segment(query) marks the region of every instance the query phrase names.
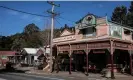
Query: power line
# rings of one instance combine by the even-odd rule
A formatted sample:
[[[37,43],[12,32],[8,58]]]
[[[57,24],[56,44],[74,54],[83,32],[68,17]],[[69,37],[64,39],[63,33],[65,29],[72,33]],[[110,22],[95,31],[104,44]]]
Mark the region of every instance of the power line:
[[[18,10],[11,8],[3,6],[0,6],[2,8],[14,11],[22,13],[28,14],[36,16],[45,17],[49,17],[51,16],[46,16],[38,14],[31,13]]]
[[[64,26],[56,19],[55,19],[58,24],[62,27]]]
[[[59,16],[59,18],[66,20],[70,22],[74,23],[76,22],[68,19],[62,18],[64,17]]]

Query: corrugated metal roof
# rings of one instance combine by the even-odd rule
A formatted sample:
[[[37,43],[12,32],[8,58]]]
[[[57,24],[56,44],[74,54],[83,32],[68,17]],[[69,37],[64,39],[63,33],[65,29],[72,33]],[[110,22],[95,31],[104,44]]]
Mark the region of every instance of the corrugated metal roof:
[[[36,54],[39,49],[37,48],[23,48],[24,52],[25,50],[27,54]]]

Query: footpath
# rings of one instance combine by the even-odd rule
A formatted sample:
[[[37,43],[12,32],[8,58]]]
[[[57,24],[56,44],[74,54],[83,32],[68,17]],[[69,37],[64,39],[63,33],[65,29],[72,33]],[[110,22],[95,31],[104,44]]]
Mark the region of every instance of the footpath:
[[[60,71],[59,73],[54,72],[52,73],[46,72],[42,70],[29,70],[31,71],[27,71],[26,73],[31,74],[41,75],[50,76],[56,76],[61,77],[59,76],[64,77],[74,78],[71,80],[111,80],[113,79],[102,77],[102,75],[100,74],[89,73],[89,76],[87,76],[83,73],[79,72],[72,72],[72,74],[69,74],[69,72],[64,72]],[[127,75],[119,73],[115,73],[115,79],[114,80],[133,80],[133,76],[129,75]]]

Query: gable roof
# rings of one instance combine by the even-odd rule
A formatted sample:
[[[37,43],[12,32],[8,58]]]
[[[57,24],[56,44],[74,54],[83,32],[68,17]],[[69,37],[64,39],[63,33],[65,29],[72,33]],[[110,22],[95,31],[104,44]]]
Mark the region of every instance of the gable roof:
[[[37,48],[23,48],[22,53],[24,51],[28,54],[36,54],[39,49]]]
[[[73,34],[73,32],[69,29],[64,29],[60,35],[61,36],[65,36]],[[67,34],[64,33],[67,31]]]
[[[70,27],[66,25],[68,24],[65,24],[65,25],[61,30],[60,36],[67,30],[69,33],[74,34],[75,32],[75,27]],[[65,36],[65,35],[64,34],[64,36]]]
[[[45,56],[45,45],[44,47],[40,47],[36,53],[38,55],[44,54]]]

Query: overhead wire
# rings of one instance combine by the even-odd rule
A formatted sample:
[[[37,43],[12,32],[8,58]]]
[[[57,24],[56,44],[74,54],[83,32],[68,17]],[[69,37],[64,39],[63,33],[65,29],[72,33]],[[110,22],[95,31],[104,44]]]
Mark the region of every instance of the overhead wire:
[[[56,19],[55,19],[58,24],[62,27],[64,26]]]
[[[70,22],[74,23],[76,22],[68,19],[66,19],[63,17],[59,16],[58,18],[66,20]]]
[[[8,9],[9,10],[16,11],[22,13],[28,14],[31,15],[43,17],[49,17],[51,16],[46,16],[38,14],[31,13],[19,10],[11,8],[4,6],[0,6],[0,8]]]

